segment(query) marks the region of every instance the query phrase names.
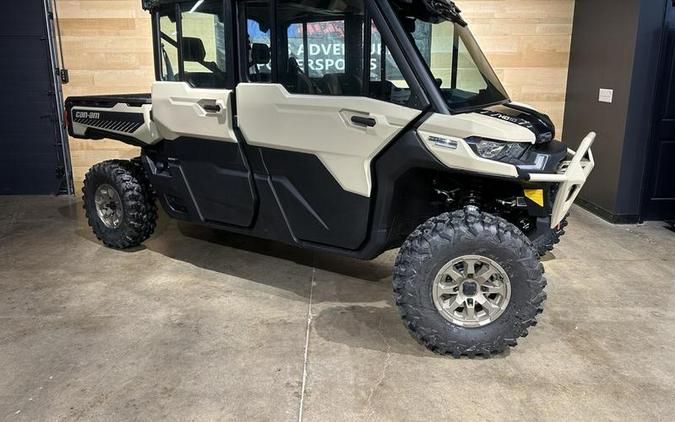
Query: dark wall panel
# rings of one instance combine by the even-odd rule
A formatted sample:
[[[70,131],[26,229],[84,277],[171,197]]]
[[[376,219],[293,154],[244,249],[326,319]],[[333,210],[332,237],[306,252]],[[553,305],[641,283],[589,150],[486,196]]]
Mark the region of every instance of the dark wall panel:
[[[43,2],[39,0],[8,2],[0,16],[0,110],[4,123],[0,134],[0,194],[47,193],[56,193],[59,187],[57,168],[59,164],[59,132],[47,32]]]
[[[616,0],[576,0],[564,124],[564,140],[574,149],[587,133],[593,130],[599,134],[593,149],[596,158],[596,167],[580,196],[585,200],[614,214],[616,208],[623,144],[630,93],[630,81],[633,69],[633,60],[640,5],[640,0],[624,0],[618,8]],[[614,89],[614,99],[612,104],[598,102],[599,88]]]
[[[649,149],[665,7],[669,0],[576,0],[565,113],[564,139],[571,147],[576,147],[585,134],[592,130],[599,134],[593,149],[596,159],[596,167],[580,196],[581,200],[619,221],[635,221],[639,215],[647,153]],[[600,88],[614,89],[614,98],[611,104],[599,102],[598,97]]]
[[[666,5],[672,0],[642,0],[641,4],[639,25],[636,40],[635,56],[630,97],[631,99],[627,119],[626,133],[621,165],[620,186],[617,197],[616,213],[625,215],[640,214],[640,209],[644,187],[647,182],[644,177],[649,174],[650,168],[657,165],[658,158],[653,156],[651,162],[646,162],[652,143],[652,128],[655,122],[657,105],[657,88],[668,81],[659,81],[659,67],[663,42]],[[670,154],[668,161],[672,162],[675,156]]]

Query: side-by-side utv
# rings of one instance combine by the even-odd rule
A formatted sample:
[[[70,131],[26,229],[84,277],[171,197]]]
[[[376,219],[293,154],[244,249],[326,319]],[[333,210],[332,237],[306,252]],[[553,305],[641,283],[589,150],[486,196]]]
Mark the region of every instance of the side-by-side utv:
[[[543,269],[538,258],[559,241],[571,205],[595,164],[590,149],[596,134],[589,134],[575,153],[558,140],[551,119],[529,107],[512,102],[451,0],[201,0],[197,1],[145,0],[143,6],[152,16],[156,81],[150,94],[72,97],[65,101],[69,131],[73,137],[92,139],[110,138],[141,147],[141,157],[130,161],[114,160],[96,164],[86,175],[83,191],[85,212],[96,236],[110,248],[136,247],[153,233],[157,216],[156,198],[170,217],[313,249],[370,260],[384,251],[400,247],[393,275],[395,302],[406,325],[424,345],[435,352],[457,356],[497,354],[526,334],[545,301]]]

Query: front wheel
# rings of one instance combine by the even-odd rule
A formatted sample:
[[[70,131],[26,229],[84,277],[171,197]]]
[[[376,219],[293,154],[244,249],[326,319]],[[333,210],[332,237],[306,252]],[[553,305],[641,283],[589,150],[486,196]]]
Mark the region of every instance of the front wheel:
[[[502,219],[469,207],[462,210],[432,218],[420,226],[410,235],[401,248],[397,257],[393,280],[396,304],[405,323],[423,345],[436,353],[473,356],[500,353],[510,346],[515,346],[518,338],[527,335],[527,328],[536,324],[535,316],[543,310],[542,305],[546,297],[544,290],[546,283],[537,252],[524,234],[513,225]]]

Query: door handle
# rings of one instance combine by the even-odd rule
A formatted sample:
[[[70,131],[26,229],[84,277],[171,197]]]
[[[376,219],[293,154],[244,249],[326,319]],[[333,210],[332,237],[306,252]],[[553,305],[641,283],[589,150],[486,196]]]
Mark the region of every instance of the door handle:
[[[374,127],[376,124],[376,120],[373,118],[355,115],[351,117],[351,122],[355,124],[370,127]]]
[[[217,104],[206,104],[202,105],[202,107],[205,111],[210,112],[217,113],[221,111],[223,109],[222,108],[219,104],[215,103]]]

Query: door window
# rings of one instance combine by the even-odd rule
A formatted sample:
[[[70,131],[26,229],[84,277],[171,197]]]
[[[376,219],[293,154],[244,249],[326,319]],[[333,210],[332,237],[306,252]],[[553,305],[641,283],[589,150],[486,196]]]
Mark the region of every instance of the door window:
[[[362,91],[363,23],[363,0],[349,0],[331,3],[321,7],[316,7],[316,3],[308,0],[277,0],[277,48],[286,54],[279,54],[278,73],[279,81],[292,93],[330,95],[360,95]],[[308,17],[307,10],[312,12]]]
[[[271,51],[270,28],[253,19],[247,19],[248,49],[248,68],[249,80],[255,82],[271,82]]]
[[[252,82],[271,82],[272,59],[271,54],[270,3],[259,0],[243,0],[237,3],[237,17],[239,24],[239,45],[240,51],[239,68],[244,80]]]
[[[221,1],[197,1],[181,5],[182,55],[184,74],[184,80],[188,82],[195,87],[221,88],[225,87],[226,77],[226,54],[224,40],[223,9]]]
[[[179,80],[178,51],[178,42],[175,8],[172,8],[162,11],[159,18],[160,37],[159,44],[159,51],[161,63],[161,70],[160,72],[161,80],[168,81],[174,81]]]
[[[307,35],[309,53],[308,68],[308,75],[313,78],[321,78],[327,75],[345,75],[345,29],[344,20],[332,20],[334,21],[314,22],[307,23]]]
[[[223,5],[221,1],[215,0],[206,0],[183,3],[179,5],[166,8],[160,12],[159,20],[160,36],[160,58],[162,65],[160,75],[163,81],[185,81],[194,87],[203,88],[225,88],[227,81],[225,31],[223,20]]]
[[[308,38],[304,36],[307,32],[307,23],[292,23],[288,25],[287,33],[288,47],[288,58],[295,61],[303,72],[307,72],[308,66],[308,57],[305,53],[306,47],[305,42]]]
[[[403,76],[390,51],[385,44],[381,36],[374,23],[371,21],[370,29],[371,31],[371,42],[370,65],[368,91],[368,96],[377,99],[402,105],[406,105],[410,102],[411,92],[410,87]]]

